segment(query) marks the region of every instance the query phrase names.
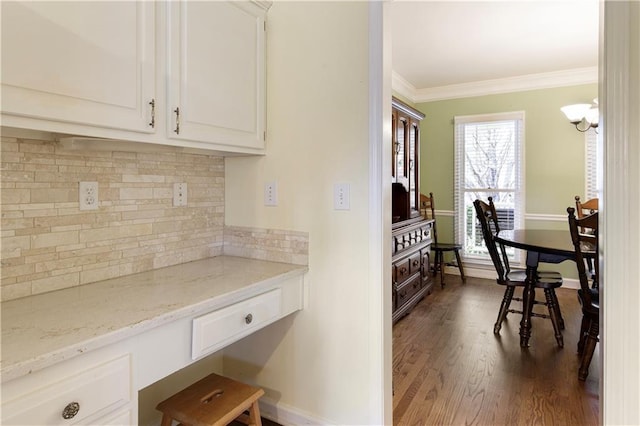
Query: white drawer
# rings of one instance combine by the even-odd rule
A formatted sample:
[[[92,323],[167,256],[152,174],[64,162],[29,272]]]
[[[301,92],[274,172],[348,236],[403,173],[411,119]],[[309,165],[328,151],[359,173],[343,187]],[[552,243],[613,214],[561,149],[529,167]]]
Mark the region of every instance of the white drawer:
[[[196,359],[202,356],[213,352],[231,343],[272,322],[281,316],[281,289],[277,288],[268,292],[240,302],[202,316],[193,320],[192,353],[192,359]]]
[[[59,381],[45,383],[29,392],[24,393],[2,403],[2,425],[63,425],[100,424],[100,418],[127,404],[131,398],[130,371],[130,357],[127,355],[116,359],[61,378]],[[68,405],[73,403],[78,404],[79,409],[73,417],[68,419],[63,419],[63,412]]]

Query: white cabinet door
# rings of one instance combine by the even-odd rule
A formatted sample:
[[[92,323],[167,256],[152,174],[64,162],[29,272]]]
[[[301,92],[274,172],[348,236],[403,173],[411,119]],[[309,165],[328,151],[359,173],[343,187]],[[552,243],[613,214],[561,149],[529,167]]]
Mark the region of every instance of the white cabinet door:
[[[153,2],[93,2],[74,2],[40,1],[36,2],[2,2],[2,67],[1,72],[3,125],[11,125],[12,119],[27,117],[39,120],[81,124],[142,132],[153,132],[150,101],[155,97],[155,22]]]
[[[264,148],[265,114],[265,35],[264,22],[265,10],[251,2],[205,2],[184,1],[172,3],[168,17],[169,39],[168,65],[169,85],[167,130],[169,137],[219,144],[255,148]]]

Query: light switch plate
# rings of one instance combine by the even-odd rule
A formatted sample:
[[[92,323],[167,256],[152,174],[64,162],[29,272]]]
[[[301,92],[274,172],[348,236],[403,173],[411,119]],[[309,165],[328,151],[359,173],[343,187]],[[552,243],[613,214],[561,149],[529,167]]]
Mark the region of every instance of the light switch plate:
[[[335,183],[334,186],[334,210],[350,210],[350,183]]]
[[[173,198],[173,206],[187,206],[187,183],[174,183]]]
[[[264,195],[264,206],[277,206],[278,202],[277,182],[269,182],[265,184]]]

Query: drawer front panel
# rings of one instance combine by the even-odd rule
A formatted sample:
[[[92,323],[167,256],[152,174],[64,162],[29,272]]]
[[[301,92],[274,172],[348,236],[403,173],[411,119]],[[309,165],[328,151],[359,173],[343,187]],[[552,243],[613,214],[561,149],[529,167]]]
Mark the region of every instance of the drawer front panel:
[[[409,259],[410,273],[413,274],[417,272],[421,271],[421,256],[420,252],[418,252],[409,257]]]
[[[432,238],[431,233],[432,229],[432,225],[430,224],[429,224],[422,227],[421,227],[419,231],[421,235],[421,240],[429,240]]]
[[[420,290],[421,286],[421,275],[417,274],[405,283],[397,287],[397,307],[401,307],[405,303]]]
[[[199,317],[193,320],[192,359],[196,359],[213,352],[232,342],[241,338],[277,319],[281,314],[281,289],[277,288],[268,292]]]
[[[47,384],[28,394],[20,396],[12,400],[4,401],[2,405],[2,425],[20,424],[25,425],[58,425],[101,424],[97,419],[127,404],[131,399],[130,368],[130,359],[127,355],[120,358],[81,372],[77,374],[68,376],[55,383]],[[67,416],[74,412],[72,404],[76,403],[77,413],[72,417],[68,419],[63,418],[63,412],[67,406]]]
[[[423,264],[422,275],[425,280],[426,279],[430,278],[430,246],[422,250],[422,266]]]
[[[408,249],[418,244],[427,243],[431,242],[432,236],[432,223],[430,222],[408,226],[405,228],[401,228],[393,231],[392,238],[392,256],[400,252]]]
[[[404,281],[410,276],[411,272],[410,266],[409,259],[405,259],[395,263],[394,266],[394,281],[397,283],[401,283]]]

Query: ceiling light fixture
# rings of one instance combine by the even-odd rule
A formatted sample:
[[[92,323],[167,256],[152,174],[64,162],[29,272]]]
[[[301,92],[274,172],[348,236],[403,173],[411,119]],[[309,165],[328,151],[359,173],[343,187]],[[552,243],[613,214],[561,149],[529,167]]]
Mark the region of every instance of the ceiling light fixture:
[[[596,97],[593,104],[575,104],[562,107],[561,110],[566,116],[571,123],[575,125],[576,129],[581,132],[585,132],[592,128],[598,128],[599,116],[598,101]]]

